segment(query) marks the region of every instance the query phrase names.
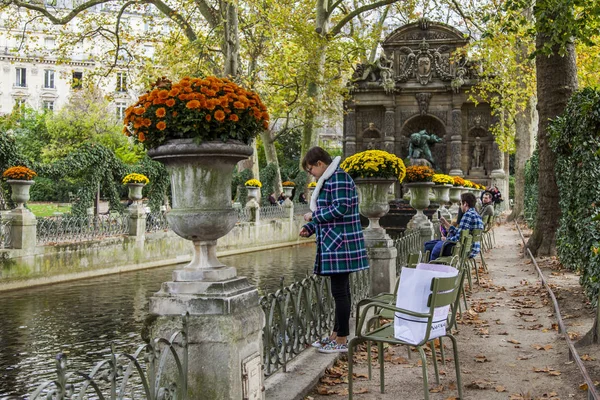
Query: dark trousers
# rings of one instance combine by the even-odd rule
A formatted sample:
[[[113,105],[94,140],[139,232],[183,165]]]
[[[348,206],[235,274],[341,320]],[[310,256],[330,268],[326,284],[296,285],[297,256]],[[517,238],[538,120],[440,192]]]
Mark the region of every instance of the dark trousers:
[[[430,251],[430,262],[440,257],[440,252],[441,252],[444,242],[440,240],[432,240],[425,243],[424,247],[425,251]],[[452,253],[452,249],[455,244],[453,243],[448,243],[444,248],[443,254],[441,256],[450,256]]]
[[[351,296],[349,279],[350,273],[342,273],[330,275],[331,283],[331,292],[335,302],[335,316],[333,332],[337,332],[337,336],[344,337],[349,336],[349,322],[351,311]]]

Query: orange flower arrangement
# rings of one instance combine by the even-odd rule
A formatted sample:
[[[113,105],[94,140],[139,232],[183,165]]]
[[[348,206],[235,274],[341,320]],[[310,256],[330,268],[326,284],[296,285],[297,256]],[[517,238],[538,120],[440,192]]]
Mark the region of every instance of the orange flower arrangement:
[[[126,109],[124,122],[125,126],[123,132],[128,136],[133,136],[147,148],[151,149],[159,146],[169,139],[186,138],[194,138],[199,142],[213,140],[239,140],[248,144],[260,130],[268,128],[269,115],[265,106],[256,93],[247,90],[227,79],[214,77],[198,78],[185,77],[176,84],[163,77],[153,84],[151,90],[141,96],[136,103]]]
[[[3,172],[3,178],[11,180],[33,180],[34,177],[37,176],[36,172],[24,166],[15,166],[9,168]]]
[[[435,172],[431,167],[425,166],[408,166],[406,169],[406,175],[404,179],[403,183],[426,182],[431,182],[435,173]]]
[[[453,177],[454,181],[454,186],[465,186],[466,182],[463,178],[456,176]]]

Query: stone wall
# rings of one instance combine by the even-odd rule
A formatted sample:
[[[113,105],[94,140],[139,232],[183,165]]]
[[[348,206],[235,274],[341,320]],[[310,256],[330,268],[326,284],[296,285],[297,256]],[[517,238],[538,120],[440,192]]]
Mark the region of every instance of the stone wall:
[[[38,246],[28,249],[0,249],[0,291],[9,290],[123,272],[189,262],[192,252],[192,243],[180,238],[171,231],[149,233],[141,237],[122,236],[93,241],[42,246]],[[227,255],[292,245],[314,241],[314,238],[306,239],[299,238],[298,233],[303,223],[302,216],[295,216],[294,219],[283,219],[263,220],[259,224],[245,223],[236,225],[229,234],[218,240],[218,255]]]

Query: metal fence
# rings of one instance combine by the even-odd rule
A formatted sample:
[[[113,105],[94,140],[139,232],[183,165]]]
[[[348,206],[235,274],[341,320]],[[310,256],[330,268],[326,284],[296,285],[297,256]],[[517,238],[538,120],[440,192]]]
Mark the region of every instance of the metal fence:
[[[288,218],[289,214],[289,209],[285,207],[278,205],[273,206],[265,206],[260,208],[260,218],[264,220],[265,219],[271,219]]]
[[[408,230],[404,232],[403,236],[399,238],[394,241],[394,245],[397,249],[396,270],[396,275],[399,276],[400,274],[401,268],[407,265],[408,258],[409,254],[413,254],[423,250],[419,231],[415,230]]]
[[[266,323],[263,329],[264,372],[268,377],[282,367],[285,372],[287,363],[303,351],[315,340],[329,334],[333,326],[335,305],[330,288],[330,280],[324,277],[313,275],[260,298],[260,304],[266,316]],[[359,272],[350,274],[353,311],[357,302],[367,297],[370,290],[370,277],[368,269]]]
[[[297,215],[303,215],[309,212],[310,212],[310,208],[309,204],[294,203],[294,214]]]
[[[11,223],[10,219],[1,219],[0,217],[0,249],[4,249],[12,247],[11,246]]]
[[[146,215],[146,232],[148,233],[168,230],[169,228],[165,212],[161,211],[157,212],[151,212]]]
[[[66,354],[59,354],[56,359],[56,379],[41,384],[28,398],[32,400],[41,399],[50,399],[57,400],[93,398],[100,399],[126,399],[141,398],[150,400],[177,399],[187,399],[188,344],[188,315],[183,317],[182,329],[172,335],[169,339],[163,338],[154,339],[147,344],[142,345],[132,354],[115,354],[113,347],[110,356],[106,359],[98,363],[87,373],[76,371],[69,371]]]
[[[107,237],[128,234],[129,230],[129,214],[110,214],[112,215],[90,216],[81,217],[71,216],[57,216],[41,218],[37,219],[37,244],[46,244],[68,242],[78,242],[92,240]]]
[[[248,208],[244,207],[242,207],[237,209],[238,215],[238,222],[241,223],[249,222],[250,218],[250,214]]]

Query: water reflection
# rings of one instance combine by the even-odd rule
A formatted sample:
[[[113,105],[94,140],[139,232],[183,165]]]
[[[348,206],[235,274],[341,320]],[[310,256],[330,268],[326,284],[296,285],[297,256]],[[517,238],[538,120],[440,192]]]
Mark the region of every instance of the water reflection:
[[[148,309],[148,298],[159,289],[161,283],[170,279],[174,266],[159,268],[4,293],[0,294],[0,397],[30,393],[42,380],[54,378],[54,359],[57,353],[64,352],[69,356],[70,364],[87,371],[110,351],[110,343],[114,344],[117,351],[131,351],[142,342],[139,334]],[[312,272],[315,250],[313,245],[297,246],[219,258],[225,264],[237,267],[238,275],[246,276],[263,294],[280,288],[281,276],[286,286]]]

